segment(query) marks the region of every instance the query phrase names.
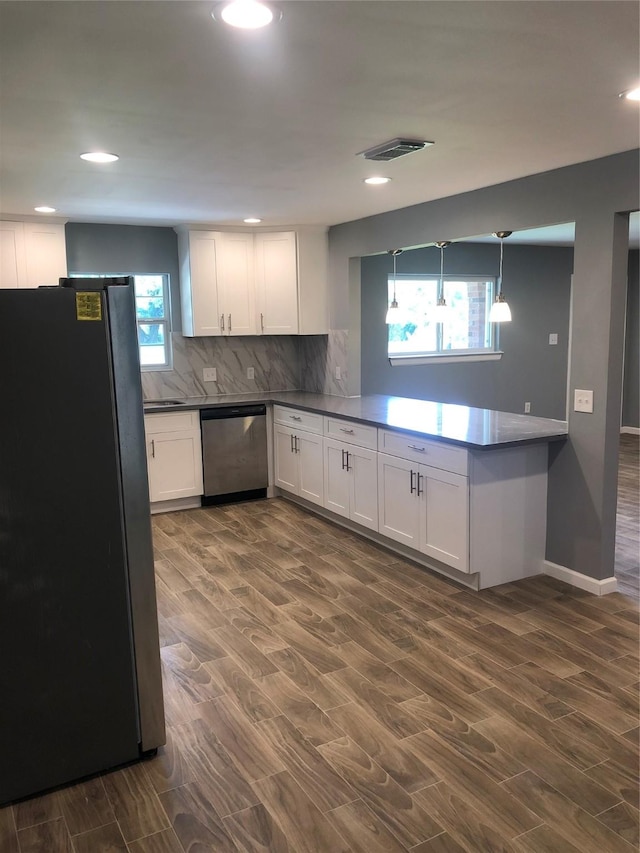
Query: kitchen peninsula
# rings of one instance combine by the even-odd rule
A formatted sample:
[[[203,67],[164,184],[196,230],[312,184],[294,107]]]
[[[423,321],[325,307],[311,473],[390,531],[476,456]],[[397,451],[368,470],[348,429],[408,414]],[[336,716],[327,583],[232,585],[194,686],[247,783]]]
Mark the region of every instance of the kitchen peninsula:
[[[145,402],[145,415],[158,420],[168,408],[167,421],[178,414],[243,403],[265,402],[270,412],[270,496],[280,494],[407,557],[476,590],[540,573],[545,562],[548,443],[567,439],[567,424],[561,421],[450,404],[383,395],[347,398],[304,392],[288,391],[188,398]],[[162,509],[172,509],[170,500]]]

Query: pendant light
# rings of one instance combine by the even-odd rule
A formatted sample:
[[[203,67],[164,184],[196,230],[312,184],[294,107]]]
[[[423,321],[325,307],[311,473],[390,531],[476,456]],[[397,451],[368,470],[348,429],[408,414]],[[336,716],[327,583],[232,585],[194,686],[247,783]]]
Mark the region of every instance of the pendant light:
[[[404,251],[401,249],[388,250],[388,254],[392,255],[393,259],[393,299],[390,305],[389,305],[385,320],[386,324],[395,324],[401,322],[401,315],[396,296],[396,257]]]
[[[444,295],[444,249],[450,245],[452,241],[439,241],[434,244],[440,249],[440,276],[438,284],[438,294],[437,303],[430,313],[434,323],[443,323],[447,321],[449,317],[449,308],[446,303]]]
[[[498,284],[498,291],[494,302],[491,308],[488,322],[497,323],[512,321],[511,312],[509,306],[504,297],[502,286],[503,280],[503,253],[504,239],[511,235],[512,231],[497,231],[492,235],[500,239],[500,264]]]

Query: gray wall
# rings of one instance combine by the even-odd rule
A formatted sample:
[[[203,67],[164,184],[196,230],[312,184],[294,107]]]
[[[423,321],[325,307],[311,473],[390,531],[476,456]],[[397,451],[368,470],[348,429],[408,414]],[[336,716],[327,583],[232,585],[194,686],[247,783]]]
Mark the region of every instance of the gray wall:
[[[172,228],[82,223],[67,223],[65,229],[68,272],[163,274],[169,274],[171,293],[172,330],[177,331],[181,329],[177,235]]]
[[[506,411],[523,412],[525,400],[531,402],[531,414],[565,420],[570,295],[573,249],[511,245],[506,241],[504,253],[504,290],[513,314],[513,322],[499,326],[499,339],[504,355],[500,361],[391,367],[387,355],[387,329],[384,320],[387,304],[387,280],[392,268],[389,255],[363,257],[361,267],[361,301],[362,393],[394,394]],[[476,243],[456,243],[445,250],[445,274],[497,276],[499,263],[499,246]],[[431,247],[404,252],[397,260],[398,273],[440,274],[439,250]],[[548,346],[549,332],[559,333],[559,345]]]
[[[627,309],[625,340],[625,356],[623,394],[622,426],[640,427],[640,316],[640,290],[639,251],[630,251],[628,273]]]
[[[361,281],[354,259],[383,252],[392,247],[422,246],[443,239],[458,240],[505,229],[518,230],[565,222],[576,222],[569,376],[570,395],[577,389],[594,390],[594,413],[569,412],[569,439],[550,453],[546,559],[599,580],[612,576],[614,567],[617,469],[622,391],[622,372],[628,253],[628,212],[640,209],[640,151],[634,150],[344,224],[329,229],[329,271],[331,286],[331,327],[348,329],[349,394],[358,393],[360,385]]]

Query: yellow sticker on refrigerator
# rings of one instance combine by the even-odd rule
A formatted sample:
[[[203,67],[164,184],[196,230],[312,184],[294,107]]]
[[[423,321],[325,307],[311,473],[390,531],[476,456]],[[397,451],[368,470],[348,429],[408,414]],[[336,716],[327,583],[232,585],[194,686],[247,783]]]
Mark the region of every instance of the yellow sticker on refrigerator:
[[[82,321],[102,321],[102,312],[101,293],[97,291],[92,292],[76,292],[76,312],[77,320]]]

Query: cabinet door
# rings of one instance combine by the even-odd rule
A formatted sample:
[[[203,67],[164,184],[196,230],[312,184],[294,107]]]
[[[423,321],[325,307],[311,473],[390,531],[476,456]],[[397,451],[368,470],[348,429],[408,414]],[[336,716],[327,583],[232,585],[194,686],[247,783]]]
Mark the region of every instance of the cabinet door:
[[[218,278],[220,291],[219,310],[224,316],[224,333],[232,335],[252,335],[256,334],[254,298],[254,236],[250,233],[221,233],[219,237],[221,244],[221,249],[218,268],[219,272]]]
[[[348,458],[347,462],[350,476],[350,518],[354,521],[373,530],[378,530],[378,484],[377,451],[347,445]]]
[[[256,279],[257,309],[259,317],[258,332],[269,335],[298,333],[298,286],[296,244],[296,236],[294,232],[279,232],[277,233],[258,233],[255,237]]]
[[[323,457],[323,440],[322,436],[297,430],[294,438],[297,449],[297,453],[299,468],[299,481],[300,485],[298,494],[310,502],[322,505],[324,496]]]
[[[24,223],[18,222],[0,221],[0,288],[17,288],[26,284],[26,269],[24,243]]]
[[[189,300],[183,300],[183,311],[186,315],[185,307],[190,307],[191,319],[189,333],[195,336],[213,336],[221,334],[219,299],[218,292],[218,236],[215,232],[195,231],[188,234],[188,263],[182,265],[187,270],[189,280],[181,282],[182,286],[189,288]]]
[[[147,438],[148,462],[151,502],[169,500],[203,494],[201,445],[199,432],[186,432],[157,433]]]
[[[284,490],[299,494],[298,458],[294,450],[294,432],[290,427],[274,424],[275,485]]]
[[[417,495],[417,475],[420,466],[409,461],[379,453],[378,462],[379,533],[417,550],[420,548],[421,520],[423,506]]]
[[[424,553],[462,572],[469,572],[469,478],[457,474],[426,466],[420,466],[420,485],[421,497],[424,507],[421,520],[423,524],[420,549]]]
[[[350,513],[350,475],[346,465],[346,452],[349,446],[334,439],[324,438],[324,507],[342,516],[349,517]]]
[[[59,278],[67,275],[66,249],[64,229],[64,225],[34,223],[30,222],[24,224],[26,269],[26,287],[35,288],[41,285],[57,285]]]

